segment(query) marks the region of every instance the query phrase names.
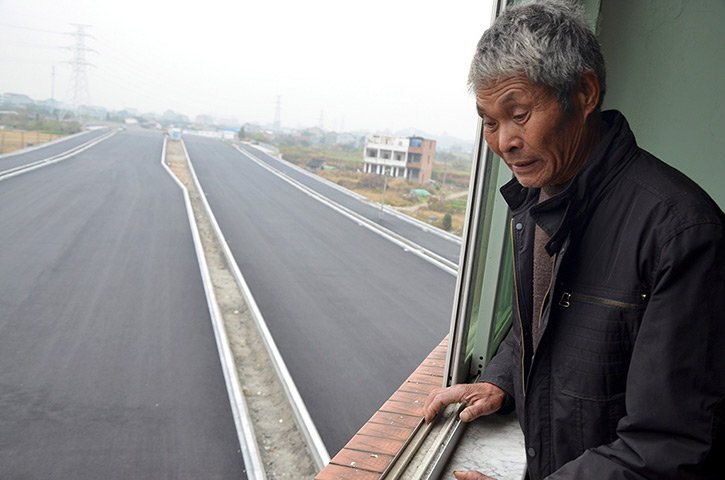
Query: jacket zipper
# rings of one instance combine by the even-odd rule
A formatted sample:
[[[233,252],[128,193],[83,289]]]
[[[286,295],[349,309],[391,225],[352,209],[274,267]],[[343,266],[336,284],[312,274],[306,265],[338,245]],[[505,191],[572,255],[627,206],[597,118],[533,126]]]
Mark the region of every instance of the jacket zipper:
[[[618,301],[601,297],[564,292],[558,304],[566,309],[571,305],[571,300],[578,300],[616,308],[632,310],[639,310],[640,305],[632,303]],[[647,298],[647,294],[640,294],[641,301],[644,302]]]
[[[552,270],[549,284],[546,291],[541,303],[538,321],[539,323],[539,333],[541,326],[541,321],[543,317],[543,311],[553,283],[555,270],[556,262],[558,255],[558,251],[554,256],[552,264]],[[532,345],[536,351],[536,339],[532,339]]]
[[[522,312],[521,311],[519,299],[518,284],[516,258],[516,251],[514,238],[513,219],[512,217],[510,224],[510,231],[512,250],[513,271],[514,289],[520,327],[523,336],[523,323],[521,317]],[[525,398],[526,394],[525,369],[524,370],[525,360],[525,343],[522,337],[521,341],[522,347],[521,361],[522,369],[521,368],[522,391]]]

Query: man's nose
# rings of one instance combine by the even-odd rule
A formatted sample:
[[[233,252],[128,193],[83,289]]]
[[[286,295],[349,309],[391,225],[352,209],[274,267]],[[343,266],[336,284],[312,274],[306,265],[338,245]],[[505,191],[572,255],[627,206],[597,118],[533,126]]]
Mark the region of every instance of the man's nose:
[[[499,128],[499,147],[502,153],[510,153],[523,147],[523,141],[520,135],[520,130],[516,125],[508,124],[501,124]]]

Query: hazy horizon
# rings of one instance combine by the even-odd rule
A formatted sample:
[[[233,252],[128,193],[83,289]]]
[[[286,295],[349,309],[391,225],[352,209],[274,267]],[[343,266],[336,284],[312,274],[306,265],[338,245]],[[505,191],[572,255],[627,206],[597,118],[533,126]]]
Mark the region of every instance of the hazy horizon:
[[[81,0],[68,6],[46,0],[1,0],[0,9],[0,58],[4,66],[0,75],[0,92],[22,93],[38,100],[51,98],[52,72],[55,66],[55,99],[72,103],[72,65],[75,24],[88,25],[84,41],[88,89],[88,104],[115,110],[134,108],[143,113],[171,110],[194,119],[198,114],[235,118],[241,123],[272,124],[279,96],[281,107],[282,128],[322,126],[327,130],[399,131],[413,128],[435,135],[447,135],[470,141],[475,135],[476,117],[474,100],[466,88],[467,71],[477,40],[490,21],[491,0],[458,2],[454,8],[426,2],[395,2],[371,1],[359,6],[328,1],[300,2],[281,1],[228,4],[213,0],[200,7],[182,7],[172,2],[117,2]]]

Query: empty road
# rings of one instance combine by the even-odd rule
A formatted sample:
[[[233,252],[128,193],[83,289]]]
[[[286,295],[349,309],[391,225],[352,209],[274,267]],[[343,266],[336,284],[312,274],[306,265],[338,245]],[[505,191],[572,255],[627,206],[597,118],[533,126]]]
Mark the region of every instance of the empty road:
[[[403,219],[399,216],[386,212],[381,215],[379,206],[367,201],[362,201],[357,197],[323,182],[319,177],[303,172],[286,162],[265,153],[259,149],[240,142],[236,142],[243,150],[276,169],[329,198],[338,204],[362,216],[386,229],[390,230],[427,249],[455,264],[459,262],[461,243],[460,239],[453,240],[454,236],[438,233],[421,222],[415,222]]]
[[[455,277],[406,251],[308,196],[250,160],[231,146],[219,140],[187,135],[184,140],[204,191],[223,232],[314,421],[330,453],[334,455],[400,385],[448,332],[455,282]]]
[[[160,164],[163,138],[159,132],[123,132],[67,160],[0,182],[0,479],[245,479],[244,469],[181,191]]]

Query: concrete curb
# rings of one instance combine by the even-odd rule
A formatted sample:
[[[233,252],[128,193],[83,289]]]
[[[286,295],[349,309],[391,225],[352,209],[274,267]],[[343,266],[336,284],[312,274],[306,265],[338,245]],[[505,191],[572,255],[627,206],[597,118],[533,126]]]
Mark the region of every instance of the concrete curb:
[[[167,172],[182,190],[199,266],[221,364],[244,463],[246,467],[248,480],[266,480],[266,475],[258,448],[256,438],[244,396],[241,387],[222,317],[215,294],[197,224],[194,215],[188,190],[165,163],[167,140],[165,136],[161,159],[161,163]],[[185,153],[188,161],[188,154],[184,148]]]
[[[253,318],[264,341],[266,349],[272,360],[273,366],[293,410],[297,424],[304,435],[317,467],[321,470],[330,460],[330,456],[319,433],[289,372],[247,283],[243,276],[213,213],[200,184],[184,142],[180,141],[187,158],[190,171],[214,230],[224,251],[224,254],[241,289]]]

